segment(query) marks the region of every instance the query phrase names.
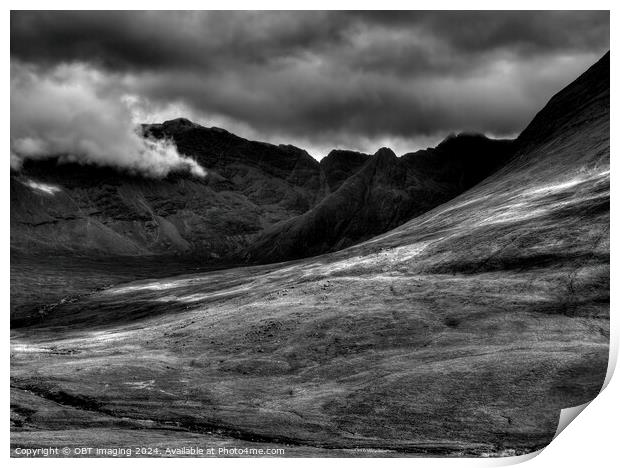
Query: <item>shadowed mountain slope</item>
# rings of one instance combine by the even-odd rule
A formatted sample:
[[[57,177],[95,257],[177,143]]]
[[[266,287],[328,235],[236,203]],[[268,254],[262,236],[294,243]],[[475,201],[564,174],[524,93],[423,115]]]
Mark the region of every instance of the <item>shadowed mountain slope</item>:
[[[309,454],[322,450],[371,448],[403,453],[465,455],[512,455],[536,450],[551,442],[561,409],[582,404],[598,395],[606,373],[609,345],[609,59],[608,55],[552,99],[517,140],[518,152],[506,165],[474,188],[385,234],[338,252],[287,263],[136,282],[112,288],[55,308],[38,327],[13,331],[12,343],[13,445],[26,446],[45,439],[61,445],[79,438],[82,447],[104,442],[107,429],[149,423],[148,431],[131,431],[131,441],[149,440],[174,426],[181,441],[198,433],[295,447]]]
[[[284,203],[298,211],[305,211],[313,205],[316,198],[320,196],[321,185],[319,163],[305,151],[291,145],[277,145],[247,140],[218,128],[209,128],[193,123],[186,119],[180,118],[159,124],[143,125],[145,134],[158,138],[168,138],[173,140],[179,152],[192,157],[203,167],[234,183],[238,189],[251,198],[262,203]],[[284,183],[294,188],[294,195],[289,195],[280,188]]]
[[[203,127],[182,118],[158,124],[144,125],[143,130],[148,137],[172,139],[180,152],[197,160],[207,171],[206,177],[198,178],[183,174],[172,174],[160,180],[120,173],[110,168],[58,163],[58,159],[27,161],[20,170],[11,174],[11,248],[18,253],[113,256],[181,255],[201,258],[207,263],[238,262],[247,259],[268,261],[305,256],[339,248],[382,232],[456,195],[493,170],[501,159],[501,154],[488,158],[489,148],[506,148],[508,144],[479,137],[456,137],[453,141],[472,140],[451,152],[442,149],[448,142],[431,151],[440,155],[433,161],[426,161],[423,155],[397,161],[389,156],[383,160],[350,151],[333,150],[320,164],[301,149],[288,145],[274,145],[246,140],[221,129]],[[247,256],[244,252],[255,243],[265,254]],[[277,239],[287,234],[289,225],[300,231],[288,239]],[[282,232],[269,229],[275,224],[288,221]],[[325,223],[336,224],[335,230],[322,234]],[[364,213],[359,213],[361,203],[367,204]],[[311,246],[308,237],[318,233]],[[305,212],[306,217],[291,221]],[[319,203],[319,211],[312,210]]]
[[[327,156],[320,161],[320,165],[324,174],[328,192],[334,192],[350,177],[362,168],[371,156],[366,154],[352,151],[340,150],[332,150]]]
[[[307,212],[297,217],[281,222],[264,231],[250,247],[247,257],[264,262],[305,257],[343,248],[386,231],[453,198],[486,177],[503,164],[512,153],[512,142],[488,139],[482,135],[462,135],[449,137],[435,148],[407,154],[398,159],[390,149],[383,148],[371,157],[347,154],[349,160],[353,159],[361,169],[338,185],[338,178],[330,185],[336,190]]]
[[[161,180],[123,174],[111,169],[73,164],[57,164],[56,160],[28,161],[20,171],[11,175],[11,247],[18,251],[110,255],[198,254],[206,260],[232,257],[265,227],[304,212],[315,203],[321,188],[319,164],[304,151],[291,146],[277,146],[245,140],[221,130],[203,128],[183,119],[150,126],[148,131],[163,137],[174,136],[180,150],[196,158],[208,172],[204,179],[191,177],[185,174],[173,174]]]

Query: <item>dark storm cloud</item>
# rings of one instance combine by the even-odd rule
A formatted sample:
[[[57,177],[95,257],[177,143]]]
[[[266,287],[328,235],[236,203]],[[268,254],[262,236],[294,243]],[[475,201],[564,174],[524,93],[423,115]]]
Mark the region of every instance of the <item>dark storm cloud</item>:
[[[424,12],[219,12],[14,12],[11,16],[11,60],[33,65],[42,76],[62,64],[82,64],[101,72],[103,85],[120,89],[148,104],[154,115],[168,115],[161,109],[181,109],[208,125],[225,122],[229,129],[256,138],[305,144],[322,153],[332,146],[347,146],[370,151],[379,144],[401,141],[403,145],[439,138],[450,131],[475,130],[496,135],[515,135],[552,95],[591,64],[609,48],[609,13],[601,12]]]
[[[93,62],[115,70],[192,69],[207,71],[231,64],[265,64],[339,41],[340,29],[335,21],[328,21],[324,13],[290,14],[282,11],[265,14],[249,12],[118,12],[16,12],[11,17],[11,48],[12,56],[43,63],[55,63],[59,61],[82,61]]]
[[[376,63],[390,68],[419,64],[420,72],[430,72],[437,66],[443,70],[451,62],[432,54],[439,51],[459,52],[454,69],[462,68],[472,57],[461,54],[478,55],[500,50],[539,54],[561,51],[587,51],[606,47],[609,41],[608,12],[302,12],[208,12],[120,12],[14,12],[11,18],[11,51],[13,56],[44,63],[72,60],[97,62],[111,68],[154,69],[171,67],[188,68],[216,68],[221,64],[244,63],[264,64],[309,54],[325,54],[333,58],[341,58],[352,64]],[[425,38],[435,40],[438,49],[430,48]],[[365,34],[370,40],[364,43]]]

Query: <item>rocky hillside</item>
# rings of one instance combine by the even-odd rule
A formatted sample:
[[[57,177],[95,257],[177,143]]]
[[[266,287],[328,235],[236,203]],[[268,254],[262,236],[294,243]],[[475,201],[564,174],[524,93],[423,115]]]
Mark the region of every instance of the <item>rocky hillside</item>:
[[[371,156],[366,154],[352,151],[340,150],[333,150],[324,158],[320,161],[320,165],[324,174],[328,192],[334,192],[350,177],[362,168]]]
[[[330,154],[324,167],[333,171],[333,176],[327,178],[332,192],[313,208],[300,216],[281,222],[266,230],[252,245],[248,253],[249,258],[264,262],[300,258],[340,249],[387,231],[453,198],[482,180],[503,164],[512,153],[511,141],[492,140],[480,135],[463,135],[449,137],[435,148],[407,154],[399,159],[389,148],[383,148],[371,157],[354,153]],[[358,168],[357,172],[345,179],[341,174],[351,167]]]
[[[148,179],[105,168],[58,163],[56,159],[26,163],[20,171],[11,173],[11,248],[18,253],[81,254],[101,256],[190,255],[209,262],[270,261],[301,257],[341,248],[383,232],[457,195],[495,170],[505,158],[511,144],[474,136],[453,137],[435,148],[397,158],[387,149],[374,156],[336,149],[319,163],[301,149],[288,145],[276,145],[246,140],[221,129],[204,127],[181,118],[158,124],[144,125],[143,130],[148,137],[172,139],[181,153],[196,159],[207,172],[207,177],[199,178],[174,173],[162,180]]]
[[[204,179],[177,174],[158,180],[123,174],[111,169],[67,164],[60,165],[54,160],[26,163],[20,172],[11,174],[11,247],[18,251],[112,255],[197,254],[207,259],[230,258],[260,231],[273,224],[304,212],[313,206],[320,193],[321,185],[319,164],[304,151],[291,146],[277,146],[245,140],[222,130],[201,127],[182,119],[148,127],[147,132],[162,137],[173,138],[182,152],[195,157],[208,172]]]

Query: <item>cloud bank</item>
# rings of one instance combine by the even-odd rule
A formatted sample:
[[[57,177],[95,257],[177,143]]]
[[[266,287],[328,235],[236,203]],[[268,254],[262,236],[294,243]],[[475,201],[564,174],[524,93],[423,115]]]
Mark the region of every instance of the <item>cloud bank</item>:
[[[143,138],[131,108],[132,100],[119,94],[109,86],[105,77],[98,72],[81,65],[61,65],[40,76],[32,67],[13,64],[11,71],[11,167],[18,168],[25,158],[36,159],[57,156],[66,161],[115,167],[133,173],[138,173],[151,177],[163,177],[172,171],[186,171],[196,176],[205,176],[205,170],[192,159],[179,154],[173,142]]]
[[[205,125],[223,127],[242,136],[274,143],[290,143],[305,148],[318,159],[335,147],[374,152],[379,146],[392,146],[398,154],[437,142],[453,131],[479,131],[495,136],[515,136],[556,91],[561,90],[609,49],[609,13],[581,11],[390,12],[24,12],[11,13],[11,59],[18,64],[34,66],[40,80],[64,66],[78,66],[98,74],[101,87],[132,96],[149,110],[153,121],[184,116]],[[184,111],[182,115],[171,115],[173,109]]]

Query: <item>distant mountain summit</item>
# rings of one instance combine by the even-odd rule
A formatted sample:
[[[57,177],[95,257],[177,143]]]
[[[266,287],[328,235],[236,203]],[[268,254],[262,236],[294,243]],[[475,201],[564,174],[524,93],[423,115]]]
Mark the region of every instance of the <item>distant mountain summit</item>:
[[[341,150],[332,150],[327,156],[320,161],[321,168],[324,175],[328,191],[333,192],[337,190],[352,174],[356,172],[366,163],[370,156],[366,154],[353,151]]]
[[[234,178],[240,181],[242,190],[248,189],[246,182],[241,182],[240,178],[247,176],[250,168],[276,178],[290,185],[301,197],[297,202],[300,209],[308,209],[313,202],[320,188],[320,176],[319,163],[304,150],[291,145],[279,145],[247,140],[217,127],[210,128],[198,125],[182,117],[159,124],[143,125],[144,134],[157,138],[169,138],[174,141],[180,153],[193,157],[200,165],[209,170],[213,170],[225,178]],[[308,198],[299,191],[309,191],[312,195]]]

